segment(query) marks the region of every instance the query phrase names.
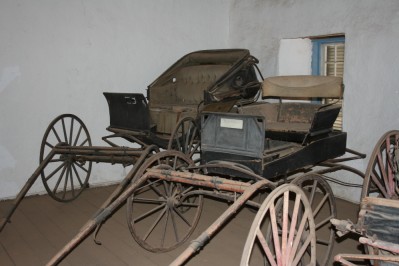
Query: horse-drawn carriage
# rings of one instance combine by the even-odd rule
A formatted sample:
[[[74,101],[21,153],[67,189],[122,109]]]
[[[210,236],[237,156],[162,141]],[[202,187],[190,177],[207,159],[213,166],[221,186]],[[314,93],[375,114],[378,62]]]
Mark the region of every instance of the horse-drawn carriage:
[[[112,195],[71,241],[50,260],[49,265],[57,264],[90,234],[99,230],[101,226],[118,209],[126,203],[128,225],[133,237],[143,248],[155,252],[166,252],[184,243],[192,234],[200,218],[204,197],[226,200],[231,203],[225,212],[182,253],[172,264],[183,264],[212,238],[217,231],[244,205],[257,211],[243,253],[241,264],[292,265],[303,264],[326,265],[330,258],[334,239],[334,231],[328,222],[336,216],[335,197],[325,178],[326,174],[342,170],[364,177],[362,172],[344,164],[344,162],[366,157],[346,147],[346,132],[333,130],[333,125],[341,107],[337,102],[325,103],[323,99],[341,99],[343,94],[342,78],[333,77],[295,76],[263,78],[256,74],[256,59],[246,50],[217,50],[191,53],[178,61],[149,86],[147,100],[140,94],[105,93],[110,109],[110,135],[103,138],[111,147],[92,147],[87,129],[79,118],[72,115],[61,116],[52,122],[46,132],[41,149],[41,163],[17,198],[15,206],[3,221],[2,229],[18,204],[36,178],[41,175],[47,190],[55,199],[62,201],[73,200],[86,187],[92,161],[135,165]],[[117,136],[139,145],[139,147],[120,147],[112,141]],[[323,258],[316,258],[316,250],[324,254]]]

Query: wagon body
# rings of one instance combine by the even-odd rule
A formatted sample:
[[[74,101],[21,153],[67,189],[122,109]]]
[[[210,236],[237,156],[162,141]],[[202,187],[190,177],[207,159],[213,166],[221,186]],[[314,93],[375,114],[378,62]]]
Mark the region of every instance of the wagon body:
[[[242,49],[227,49],[223,50],[207,50],[190,53],[184,56],[170,67],[153,82],[148,86],[147,97],[142,94],[130,93],[104,93],[108,103],[111,121],[108,130],[115,133],[125,132],[147,144],[155,144],[163,148],[167,147],[171,135],[179,122],[186,117],[197,119],[199,113],[203,110],[215,110],[225,112],[230,111],[234,104],[250,103],[256,100],[260,87],[255,67],[257,60],[251,56],[248,50]]]
[[[255,173],[269,179],[274,179],[287,175],[300,169],[309,168],[320,163],[343,155],[346,151],[346,132],[333,130],[333,125],[339,113],[341,106],[337,104],[328,104],[292,101],[275,103],[259,102],[240,107],[239,114],[217,113],[202,113],[202,154],[201,158],[202,164],[209,164],[215,162],[226,161],[247,167]],[[293,98],[309,98],[320,97],[339,98],[342,94],[342,79],[335,77],[325,77],[293,76],[291,77],[276,77],[267,79],[263,84],[264,95],[271,93],[275,96]],[[211,170],[220,174],[232,174],[230,170],[218,167]]]

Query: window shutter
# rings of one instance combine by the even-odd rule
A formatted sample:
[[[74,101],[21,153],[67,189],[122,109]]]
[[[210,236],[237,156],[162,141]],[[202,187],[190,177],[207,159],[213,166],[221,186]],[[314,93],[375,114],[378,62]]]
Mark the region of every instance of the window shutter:
[[[336,76],[343,77],[344,69],[344,65],[345,43],[329,43],[331,44],[326,44],[322,46],[323,51],[322,64],[324,73],[323,74],[327,76]],[[334,129],[342,131],[343,120],[342,109],[334,124]],[[337,101],[333,99],[326,99],[327,103]],[[343,98],[338,103],[343,106]]]

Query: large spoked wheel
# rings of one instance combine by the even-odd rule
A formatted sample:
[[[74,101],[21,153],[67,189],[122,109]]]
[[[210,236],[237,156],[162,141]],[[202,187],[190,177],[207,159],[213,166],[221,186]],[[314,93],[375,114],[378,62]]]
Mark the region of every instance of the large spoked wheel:
[[[314,173],[310,173],[298,177],[291,182],[303,189],[309,201],[312,210],[315,223],[317,252],[324,255],[317,259],[316,265],[329,265],[329,261],[333,248],[335,231],[330,224],[330,219],[335,218],[337,214],[335,197],[330,186],[321,175]]]
[[[285,265],[316,265],[316,246],[315,225],[311,207],[306,195],[298,186],[291,184],[285,184],[273,190],[263,203],[256,216],[253,222],[244,247],[240,265],[276,265],[280,266]]]
[[[378,197],[390,199],[399,199],[399,130],[387,131],[379,140],[378,140],[370,157],[366,171],[361,194],[361,200],[365,197]],[[365,246],[365,251],[372,255],[379,255],[384,254],[384,250],[375,249],[369,246]],[[369,262],[374,266],[374,260]]]
[[[375,147],[370,158],[364,179],[361,197],[362,199],[367,196],[387,198],[388,199],[399,199],[399,131],[395,130],[386,133],[380,138]]]
[[[195,193],[194,187],[190,186],[158,179],[149,179],[144,185],[137,189],[127,202],[127,216],[129,229],[133,237],[140,246],[152,252],[165,252],[173,249],[179,246],[187,240],[194,230],[199,220],[203,204],[203,196]],[[142,176],[148,168],[182,171],[189,166],[193,166],[193,161],[186,155],[178,151],[164,151],[150,157],[140,168],[137,173],[133,182]]]
[[[76,161],[73,155],[65,154],[55,155],[45,168],[41,173],[41,177],[45,188],[50,196],[54,199],[61,202],[66,202],[71,201],[77,198],[87,186],[91,171],[92,162]],[[53,120],[48,127],[45,133],[41,144],[40,155],[40,161],[41,163],[55,146],[76,146],[81,147],[88,146],[92,146],[90,135],[85,125],[77,116],[70,114],[63,114]]]
[[[187,117],[180,120],[170,138],[168,145],[168,150],[176,150],[181,152],[187,155],[191,158],[193,158],[195,154],[199,155],[200,151],[200,132],[196,122],[192,117]]]

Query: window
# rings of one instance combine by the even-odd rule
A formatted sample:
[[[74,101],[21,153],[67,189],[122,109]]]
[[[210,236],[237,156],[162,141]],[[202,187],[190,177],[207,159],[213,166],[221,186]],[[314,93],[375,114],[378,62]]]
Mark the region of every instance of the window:
[[[317,75],[336,76],[343,77],[344,69],[345,40],[346,39],[342,36],[338,37],[322,38],[316,38],[312,39],[312,75]],[[342,130],[343,115],[341,111],[334,125],[334,129],[338,130]],[[327,103],[335,100],[326,99]],[[343,98],[339,101],[343,106]]]

